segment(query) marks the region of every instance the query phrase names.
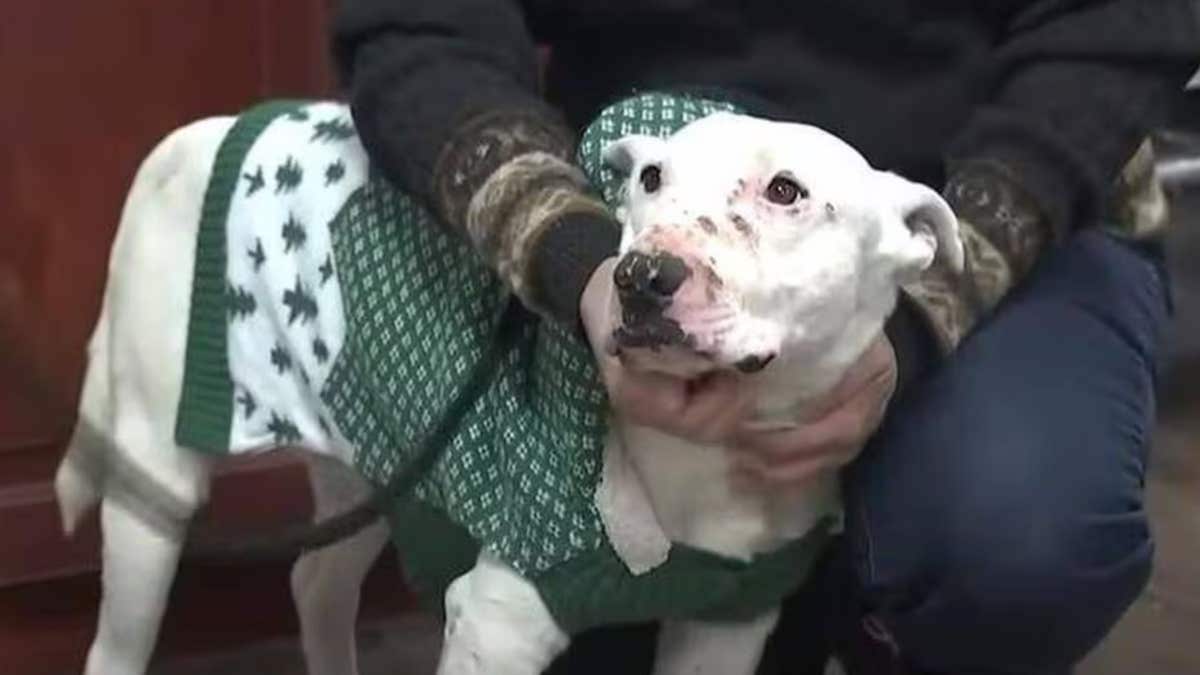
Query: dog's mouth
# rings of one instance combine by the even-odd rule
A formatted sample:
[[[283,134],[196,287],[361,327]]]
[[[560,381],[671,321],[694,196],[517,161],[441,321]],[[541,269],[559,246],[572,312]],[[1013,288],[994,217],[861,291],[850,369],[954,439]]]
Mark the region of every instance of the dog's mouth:
[[[608,351],[620,358],[627,367],[690,377],[719,369],[712,353],[703,349],[694,332],[690,332],[670,311],[671,301],[650,302],[639,297],[626,297],[621,300],[621,323],[612,334]]]
[[[714,261],[689,252],[686,247],[656,247],[627,252],[614,269],[613,276],[621,321],[611,336],[607,350],[630,367],[688,377],[693,377],[721,370],[734,370],[748,374],[760,372],[773,360],[781,344],[780,339],[767,323],[750,315],[738,300],[741,294],[713,268]]]
[[[647,349],[655,351],[671,347],[687,349],[694,349],[696,344],[695,338],[687,334],[679,322],[660,314],[641,318],[630,322],[628,312],[625,321],[613,332],[613,344],[618,351],[637,349]]]
[[[688,330],[675,319],[659,314],[634,323],[625,322],[613,332],[608,351],[621,359],[626,366],[642,370],[661,372],[684,377],[695,377],[723,369],[735,369],[744,374],[753,374],[764,370],[777,356],[772,350],[731,350],[728,345],[729,330]]]

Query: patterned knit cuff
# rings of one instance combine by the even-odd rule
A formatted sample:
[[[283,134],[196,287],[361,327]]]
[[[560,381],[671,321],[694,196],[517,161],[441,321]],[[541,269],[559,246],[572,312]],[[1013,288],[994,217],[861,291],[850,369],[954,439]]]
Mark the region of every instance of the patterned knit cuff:
[[[964,271],[959,275],[941,266],[932,267],[915,283],[903,289],[925,319],[941,350],[950,353],[979,321],[993,310],[1016,284],[1027,276],[1055,236],[1036,202],[1011,175],[1005,164],[990,160],[977,160],[955,166],[944,193],[958,217],[965,256]]]
[[[455,228],[464,228],[470,206],[478,193],[501,167],[522,156],[537,155],[567,161],[574,145],[574,138],[559,119],[542,109],[501,109],[488,111],[469,117],[456,132],[439,157],[433,172],[434,200],[440,215]]]
[[[1001,257],[1015,279],[1021,279],[1029,272],[1052,240],[1061,239],[1063,233],[1052,230],[1051,219],[1040,206],[1038,201],[1013,174],[1013,170],[1000,161],[981,159],[955,165],[945,188],[944,195],[960,220],[970,223],[975,234],[984,238],[984,243]]]
[[[535,248],[531,262],[530,277],[532,300],[537,310],[582,334],[579,318],[579,301],[585,287],[597,266],[606,258],[616,255],[621,235],[620,226],[610,216],[589,212],[566,214],[545,232]]]
[[[973,317],[968,316],[966,304],[956,294],[953,286],[944,279],[931,273],[919,281],[903,286],[904,296],[910,300],[942,355],[946,356],[953,352],[973,322]]]
[[[1101,199],[1089,177],[1093,171],[1063,144],[1063,139],[1050,128],[1033,128],[1018,115],[991,107],[977,112],[962,134],[952,142],[947,155],[947,197],[952,198],[955,192],[954,184],[959,181],[975,182],[982,180],[994,189],[1007,188],[1007,194],[995,196],[1010,199],[1007,203],[993,202],[996,209],[1010,205],[1023,211],[1036,212],[1050,232],[1052,241],[1060,241],[1084,224],[1092,224],[1100,214]]]
[[[1113,222],[1108,225],[1110,231],[1118,235],[1138,240],[1161,239],[1171,223],[1171,210],[1163,184],[1156,171],[1156,150],[1151,139],[1147,139],[1142,144],[1118,177],[1111,198],[1109,208]]]

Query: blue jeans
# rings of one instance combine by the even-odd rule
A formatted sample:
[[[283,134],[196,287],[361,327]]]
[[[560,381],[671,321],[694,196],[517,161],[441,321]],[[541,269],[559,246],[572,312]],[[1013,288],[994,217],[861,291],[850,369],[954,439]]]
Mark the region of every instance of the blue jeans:
[[[813,584],[788,601],[764,663],[764,673],[805,673],[813,640],[845,644],[830,628],[855,626],[864,618],[873,635],[915,671],[935,673],[1019,674],[1064,673],[1100,641],[1146,584],[1154,550],[1143,499],[1148,444],[1154,424],[1156,361],[1170,303],[1159,258],[1097,231],[1085,231],[1050,253],[1030,278],[946,363],[923,374],[895,399],[879,432],[846,475],[847,533]],[[598,672],[646,672],[653,636],[630,627],[583,638],[565,673],[585,673],[604,662]]]
[[[1032,279],[962,346],[956,357],[896,402],[880,432],[848,474],[849,541],[857,580],[877,626],[891,638],[909,662],[934,672],[1032,673],[1066,671],[1105,635],[1147,582],[1154,548],[1142,498],[1148,446],[1153,429],[1157,354],[1169,307],[1161,266],[1152,258],[1096,230],[1080,234],[1045,260]]]

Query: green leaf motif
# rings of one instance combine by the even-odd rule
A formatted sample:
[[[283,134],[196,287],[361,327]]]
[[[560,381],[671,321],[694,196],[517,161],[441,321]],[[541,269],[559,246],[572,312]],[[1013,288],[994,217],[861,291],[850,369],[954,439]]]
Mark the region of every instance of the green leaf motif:
[[[281,235],[285,243],[285,253],[302,247],[306,241],[307,236],[303,224],[296,218],[294,214],[289,214],[289,218],[284,224],[281,231]]]
[[[244,173],[243,176],[249,183],[245,197],[249,197],[265,186],[266,182],[263,173],[262,165],[259,165],[255,173]]]
[[[288,113],[286,117],[289,121],[304,122],[310,120],[310,114],[306,111],[302,109],[297,109]]]
[[[314,339],[312,346],[313,354],[319,365],[326,363],[329,357],[328,345],[319,337]]]
[[[318,307],[315,299],[302,284],[298,275],[294,287],[283,292],[283,303],[289,310],[288,323],[289,327],[297,318],[302,318],[302,323],[306,323],[317,316]]]
[[[314,131],[309,143],[318,141],[329,142],[344,140],[352,137],[356,134],[353,126],[346,118],[334,118],[317,122],[314,126]]]
[[[290,355],[284,347],[280,344],[276,343],[270,353],[270,362],[278,371],[281,375],[286,371],[290,370],[292,366],[292,360]]]
[[[340,182],[345,175],[346,170],[345,165],[340,158],[334,162],[329,164],[325,172],[325,186],[327,187],[335,183]]]
[[[255,272],[259,271],[266,258],[262,243],[260,238],[256,238],[256,244],[255,248],[247,250],[247,254],[253,263],[253,268]]]
[[[280,444],[287,444],[296,443],[301,440],[301,435],[295,424],[287,416],[280,416],[274,409],[271,413],[271,419],[267,426],[267,430],[273,434],[275,443]]]
[[[231,285],[227,287],[226,296],[228,310],[231,320],[238,319],[243,319],[254,313],[257,308],[257,303],[253,295],[243,287]]]
[[[247,420],[253,415],[257,408],[257,404],[252,394],[247,390],[237,397],[236,401],[244,407],[244,416]]]
[[[293,157],[289,155],[283,164],[278,167],[275,174],[276,186],[275,194],[283,192],[292,192],[299,186],[303,178],[303,171],[300,165]]]
[[[326,282],[333,276],[333,269],[331,255],[327,254],[325,261],[317,268],[320,274],[320,286],[323,287]]]

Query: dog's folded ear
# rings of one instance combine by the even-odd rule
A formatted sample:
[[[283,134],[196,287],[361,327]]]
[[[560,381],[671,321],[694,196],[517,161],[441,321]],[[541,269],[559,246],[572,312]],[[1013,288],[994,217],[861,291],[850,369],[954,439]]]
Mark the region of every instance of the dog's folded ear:
[[[607,145],[602,152],[604,162],[619,173],[628,175],[639,165],[661,158],[665,153],[666,142],[659,138],[647,135],[634,134],[625,136]]]
[[[924,185],[910,181],[893,173],[876,171],[877,189],[882,198],[884,212],[879,251],[895,260],[902,284],[914,280],[938,258],[957,273],[963,270],[964,252],[957,218],[948,204],[936,191]]]

